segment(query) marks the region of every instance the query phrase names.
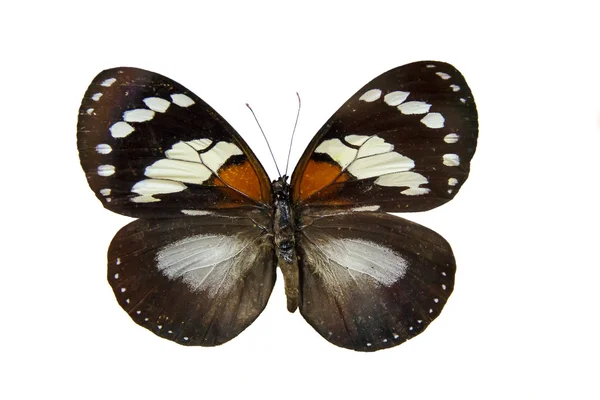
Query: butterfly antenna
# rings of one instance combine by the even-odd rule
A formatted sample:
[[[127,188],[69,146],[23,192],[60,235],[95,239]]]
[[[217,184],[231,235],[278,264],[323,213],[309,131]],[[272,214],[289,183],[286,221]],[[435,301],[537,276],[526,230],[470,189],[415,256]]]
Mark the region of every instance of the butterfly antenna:
[[[282,176],[279,169],[276,161],[269,143],[263,130],[253,110],[247,102],[246,105],[248,107],[252,114],[266,142],[271,155],[275,165],[280,178]]]
[[[285,176],[287,176],[292,146],[295,132],[299,118],[301,107],[301,100],[299,95],[297,91],[296,93],[298,100],[298,109],[296,118],[291,138],[288,153],[286,164]]]

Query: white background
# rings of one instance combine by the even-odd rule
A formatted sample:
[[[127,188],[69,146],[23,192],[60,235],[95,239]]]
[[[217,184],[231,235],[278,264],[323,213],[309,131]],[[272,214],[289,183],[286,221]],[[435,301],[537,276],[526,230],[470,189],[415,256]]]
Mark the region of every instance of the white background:
[[[5,2],[1,7],[1,165],[2,255],[0,282],[0,397],[7,399],[255,398],[266,399],[598,399],[600,263],[597,258],[600,130],[598,11],[591,1],[462,2],[458,1],[236,2],[122,1],[82,2]],[[259,131],[244,103],[251,103],[270,139],[279,163],[284,164],[296,110],[296,90],[302,95],[303,107],[292,158],[292,167],[315,132],[340,105],[361,86],[384,71],[409,62],[429,59],[453,63],[465,76],[476,98],[480,120],[480,138],[470,178],[454,201],[435,210],[407,216],[439,232],[453,245],[458,265],[455,291],[441,316],[422,335],[394,349],[365,354],[337,348],[321,338],[299,315],[286,312],[281,278],[263,315],[239,337],[218,348],[186,348],[159,338],[133,323],[117,304],[105,277],[106,249],[115,232],[129,220],[103,209],[88,187],[78,159],[75,136],[79,103],[90,81],[101,69],[131,65],[167,75],[194,91],[223,115],[247,140],[273,177],[277,176]]]

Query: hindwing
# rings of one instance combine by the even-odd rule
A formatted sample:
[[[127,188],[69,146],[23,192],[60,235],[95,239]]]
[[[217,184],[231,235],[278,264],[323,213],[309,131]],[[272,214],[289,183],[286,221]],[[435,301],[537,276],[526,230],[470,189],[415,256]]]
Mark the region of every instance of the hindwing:
[[[438,234],[422,226],[388,214],[364,212],[305,217],[298,234],[301,275],[301,294],[300,311],[304,317],[325,339],[339,346],[360,351],[373,351],[398,345],[422,332],[440,313],[454,287],[455,261],[450,245]]]
[[[221,344],[235,337],[255,320],[265,307],[276,279],[275,269],[276,263],[272,241],[257,224],[258,219],[225,217],[213,215],[198,217],[135,220],[120,230],[112,241],[108,253],[108,280],[120,305],[136,323],[160,336],[184,345],[212,346]]]

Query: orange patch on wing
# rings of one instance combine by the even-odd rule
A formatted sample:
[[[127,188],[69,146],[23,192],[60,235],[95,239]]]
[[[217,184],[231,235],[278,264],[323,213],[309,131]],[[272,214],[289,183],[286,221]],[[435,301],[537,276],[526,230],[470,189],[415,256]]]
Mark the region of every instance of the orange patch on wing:
[[[225,186],[225,184],[239,191],[256,200],[263,201],[267,201],[262,197],[260,183],[255,171],[249,161],[246,161],[240,164],[232,164],[221,168],[218,172],[219,179],[215,179],[215,185],[221,186]]]
[[[346,173],[341,174],[342,170],[340,166],[329,162],[315,161],[311,159],[307,164],[300,181],[299,194],[299,198],[294,201],[300,201],[304,200],[333,182],[343,182],[349,179]]]

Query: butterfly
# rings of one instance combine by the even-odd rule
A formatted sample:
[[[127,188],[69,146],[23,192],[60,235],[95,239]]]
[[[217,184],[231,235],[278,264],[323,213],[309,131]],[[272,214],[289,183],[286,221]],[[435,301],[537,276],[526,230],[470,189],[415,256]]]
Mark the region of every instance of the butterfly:
[[[454,288],[455,260],[450,246],[440,235],[423,226],[387,213],[426,211],[452,200],[467,178],[478,135],[477,111],[471,91],[461,73],[448,63],[424,60],[392,69],[369,82],[336,111],[307,146],[290,179],[284,175],[271,183],[264,168],[241,136],[214,109],[185,87],[157,73],[127,67],[105,70],[94,78],[83,98],[78,119],[77,138],[80,160],[90,186],[105,208],[136,219],[115,235],[108,250],[108,280],[120,305],[135,322],[159,336],[183,345],[216,346],[233,339],[252,323],[265,308],[276,280],[276,267],[281,268],[289,312],[297,310],[322,337],[338,346],[359,351],[373,351],[398,345],[419,334],[439,315]]]

